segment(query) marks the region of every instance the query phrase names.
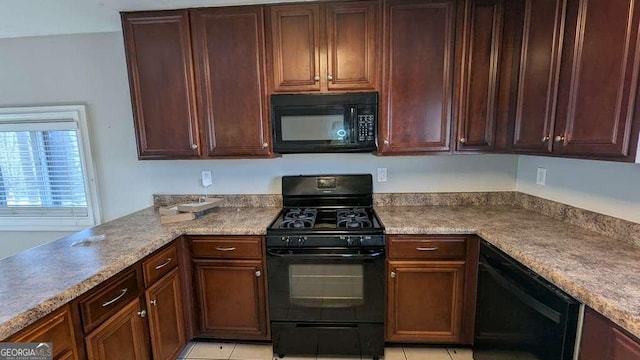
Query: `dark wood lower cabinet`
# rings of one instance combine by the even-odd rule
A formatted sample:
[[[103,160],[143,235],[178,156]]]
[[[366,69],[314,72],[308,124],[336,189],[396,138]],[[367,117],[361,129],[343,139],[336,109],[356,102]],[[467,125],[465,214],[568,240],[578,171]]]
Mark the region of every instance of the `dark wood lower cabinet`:
[[[196,300],[199,311],[199,335],[202,336],[223,339],[238,339],[269,340],[268,328],[266,312],[266,296],[263,264],[261,260],[218,260],[196,259],[193,263],[196,291]]]
[[[585,313],[580,354],[580,360],[640,360],[640,342],[635,338],[627,334],[612,322],[592,309],[587,308]]]
[[[53,350],[53,356],[54,360],[65,360],[78,359],[72,322],[68,305],[65,306],[32,325],[26,329],[6,340],[12,342],[50,342],[54,345]]]
[[[146,290],[145,295],[149,318],[150,336],[152,352],[154,360],[162,360],[175,359],[187,342],[185,333],[183,308],[179,275],[178,269],[174,269],[164,277]]]
[[[145,332],[144,320],[142,316],[142,308],[138,299],[136,299],[128,304],[98,327],[85,338],[88,360],[111,360],[115,359],[124,360],[144,360],[149,359],[148,347]]]
[[[435,342],[453,343],[461,341],[465,270],[465,261],[389,261],[388,302],[387,341],[408,342]]]

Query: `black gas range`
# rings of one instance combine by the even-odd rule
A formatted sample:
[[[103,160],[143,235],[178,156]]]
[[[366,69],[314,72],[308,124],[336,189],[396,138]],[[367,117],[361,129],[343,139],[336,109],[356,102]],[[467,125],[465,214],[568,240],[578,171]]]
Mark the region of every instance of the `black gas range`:
[[[380,357],[384,350],[384,302],[385,246],[384,228],[372,206],[372,178],[370,174],[349,175],[284,176],[282,180],[283,210],[266,231],[271,328],[274,352],[280,355],[347,355]]]

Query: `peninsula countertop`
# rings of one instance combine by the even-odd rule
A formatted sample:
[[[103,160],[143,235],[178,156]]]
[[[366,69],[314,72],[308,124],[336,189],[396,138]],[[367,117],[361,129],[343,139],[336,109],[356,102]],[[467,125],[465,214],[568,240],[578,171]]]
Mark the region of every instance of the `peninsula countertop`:
[[[151,207],[66,237],[19,253],[0,261],[0,340],[6,338],[72,300],[145,257],[181,235],[263,235],[270,223],[281,209],[277,207],[219,207],[201,218],[195,220],[165,225],[161,224],[159,214]],[[105,239],[85,246],[70,246],[74,243],[86,240],[95,235],[105,235]]]
[[[613,239],[517,206],[505,205],[467,205],[463,206],[376,206],[376,212],[385,226],[387,234],[477,234],[535,271],[582,302],[602,313],[636,336],[640,336],[640,248],[619,240]],[[181,235],[262,235],[281,209],[277,207],[221,207],[197,220],[162,226],[158,213],[148,208],[93,228],[23,252],[0,261],[0,328],[0,339],[4,339],[72,300]],[[72,243],[105,233],[106,240],[85,246],[70,247]]]

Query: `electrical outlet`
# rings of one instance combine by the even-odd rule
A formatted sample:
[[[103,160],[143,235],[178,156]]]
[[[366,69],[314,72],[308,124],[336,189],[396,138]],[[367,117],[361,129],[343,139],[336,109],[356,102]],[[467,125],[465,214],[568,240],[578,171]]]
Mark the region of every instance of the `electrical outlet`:
[[[377,182],[382,183],[388,182],[387,181],[387,168],[377,168]]]
[[[539,185],[544,186],[546,185],[546,181],[547,169],[545,168],[537,168],[536,179],[536,184]]]
[[[203,170],[201,174],[202,186],[204,187],[208,187],[212,185],[212,171],[208,170]]]

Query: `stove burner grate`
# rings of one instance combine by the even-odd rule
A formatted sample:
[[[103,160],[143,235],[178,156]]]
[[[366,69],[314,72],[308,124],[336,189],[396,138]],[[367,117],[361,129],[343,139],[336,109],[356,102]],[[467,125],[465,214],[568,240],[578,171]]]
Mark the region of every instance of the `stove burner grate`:
[[[338,210],[337,215],[337,228],[370,228],[372,227],[372,223],[368,214],[366,210],[362,208],[354,208],[352,209]]]
[[[317,214],[317,209],[309,208],[304,209],[300,208],[294,208],[292,209],[288,209],[284,215],[280,228],[293,228],[295,229],[312,228],[314,227]]]

